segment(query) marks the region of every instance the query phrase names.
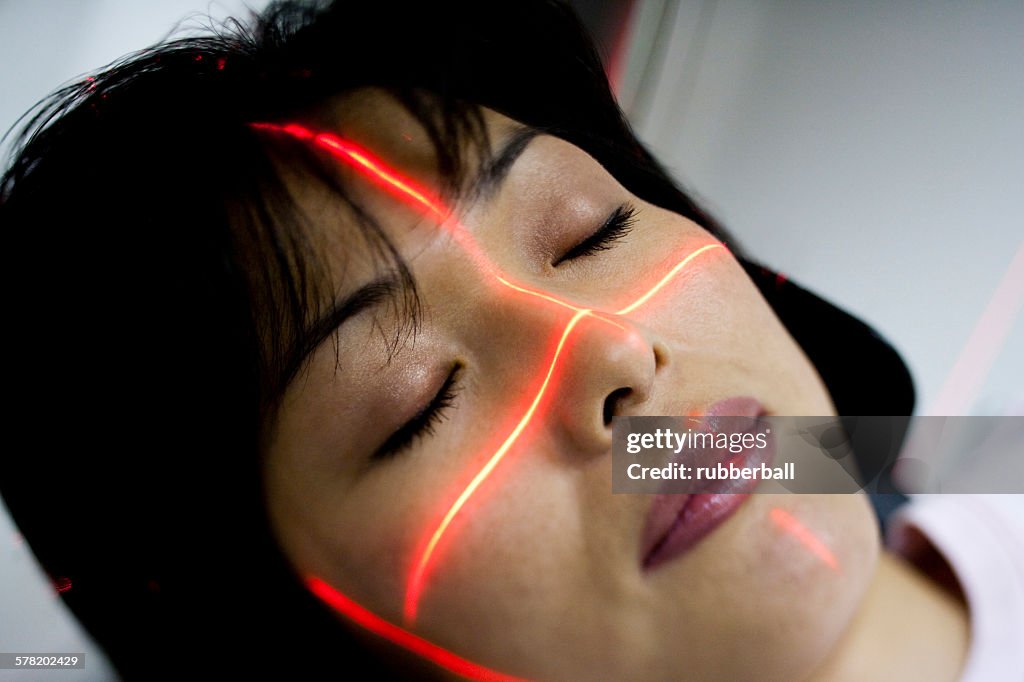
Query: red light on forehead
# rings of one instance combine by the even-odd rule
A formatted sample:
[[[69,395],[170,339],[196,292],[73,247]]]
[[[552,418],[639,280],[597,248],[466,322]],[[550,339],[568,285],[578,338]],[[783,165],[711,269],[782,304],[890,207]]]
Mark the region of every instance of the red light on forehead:
[[[539,414],[566,352],[568,339],[586,317],[626,332],[626,327],[614,319],[635,311],[659,293],[693,261],[704,254],[725,247],[717,242],[702,245],[690,251],[655,283],[618,312],[595,311],[542,291],[516,283],[508,276],[478,247],[469,230],[453,219],[452,212],[432,193],[398,172],[366,149],[353,142],[329,133],[318,133],[298,124],[251,123],[254,129],[286,134],[319,147],[413,209],[433,216],[450,229],[481,273],[490,277],[510,294],[529,296],[539,305],[553,305],[573,311],[561,330],[555,347],[548,359],[537,371],[539,389],[522,401],[523,410],[512,429],[450,505],[435,527],[426,535],[427,539],[414,563],[407,583],[402,615],[408,625],[415,621],[430,567],[455,518],[464,510],[467,503],[481,488]],[[309,589],[324,601],[359,625],[450,670],[478,679],[515,679],[473,664],[380,618],[317,578],[309,578]]]
[[[316,133],[303,126],[296,124],[283,125],[262,123],[258,123],[251,126],[258,129],[283,132],[300,140],[309,141],[326,150],[335,157],[351,166],[375,184],[382,187],[400,199],[443,220],[449,213],[439,199],[410,179],[402,176],[369,151],[353,142],[329,133]]]

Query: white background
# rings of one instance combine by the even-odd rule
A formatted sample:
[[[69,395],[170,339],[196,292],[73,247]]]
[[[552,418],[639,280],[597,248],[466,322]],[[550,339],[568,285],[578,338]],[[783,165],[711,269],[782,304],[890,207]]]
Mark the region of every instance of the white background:
[[[956,360],[1024,237],[1024,2],[960,2],[926,0],[890,2],[803,2],[708,0],[704,2],[662,3],[662,34],[640,96],[633,105],[633,120],[642,137],[754,255],[874,325],[903,353],[917,381],[919,412],[930,413]],[[945,402],[940,414],[1020,414],[1024,404],[1024,327],[1018,314],[1009,339],[975,394]],[[1024,271],[1018,269],[1014,284],[1018,301],[1024,294]]]

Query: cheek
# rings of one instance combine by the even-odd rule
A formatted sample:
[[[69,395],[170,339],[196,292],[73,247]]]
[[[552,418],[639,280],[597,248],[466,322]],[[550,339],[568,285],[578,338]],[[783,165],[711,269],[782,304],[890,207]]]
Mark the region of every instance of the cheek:
[[[493,451],[493,436],[480,427],[443,455],[436,451],[418,453],[377,466],[355,486],[343,489],[317,483],[320,477],[279,451],[266,469],[269,513],[275,535],[298,574],[317,576],[392,623],[404,623],[403,606],[415,565],[442,517],[468,481],[479,469],[479,455]],[[543,600],[566,591],[560,582],[569,574],[581,574],[580,515],[570,503],[575,494],[571,479],[543,459],[539,468],[530,464],[534,442],[523,442],[476,491],[447,528],[426,571],[415,626],[417,632],[440,635],[444,641],[471,642],[478,640],[482,620],[510,623],[538,617]]]
[[[751,395],[763,402],[771,413],[785,415],[811,415],[834,414],[834,408],[819,375],[734,257],[724,250],[717,250],[699,262],[673,292],[651,306],[646,323],[662,331],[674,340],[687,367],[685,380],[689,385],[708,391],[713,398],[728,395]]]
[[[877,525],[866,496],[857,494],[813,495],[787,494],[783,495],[762,494],[752,497],[747,525],[739,541],[750,546],[749,555],[760,563],[762,574],[775,588],[764,592],[765,602],[780,609],[796,605],[818,615],[807,619],[811,623],[827,621],[835,616],[844,621],[843,610],[857,602],[873,571],[880,547]],[[788,599],[795,594],[799,594],[799,599]]]
[[[794,668],[815,665],[834,648],[853,618],[867,591],[879,557],[880,543],[875,518],[865,495],[794,495],[757,495],[750,511],[760,520],[748,529],[747,540],[764,570],[764,582],[759,589],[763,612],[773,614],[760,622],[781,624],[780,633],[772,633],[780,650],[790,649],[791,657],[786,663]]]
[[[552,601],[570,597],[567,591],[567,577],[583,575],[582,522],[571,477],[547,463],[533,459],[534,453],[511,453],[508,461],[476,493],[449,528],[447,539],[440,547],[426,579],[418,626],[442,631],[462,642],[480,641],[482,622],[492,623],[512,640],[522,633],[507,632],[509,624],[527,622],[542,623],[551,611]]]
[[[399,622],[403,572],[412,541],[408,520],[413,514],[398,500],[380,496],[376,505],[362,495],[331,491],[300,483],[304,478],[301,473],[282,478],[280,470],[271,470],[267,485],[267,504],[273,533],[294,570],[303,579],[314,576],[325,581],[359,603],[393,622]],[[387,514],[380,508],[387,504],[392,505]]]

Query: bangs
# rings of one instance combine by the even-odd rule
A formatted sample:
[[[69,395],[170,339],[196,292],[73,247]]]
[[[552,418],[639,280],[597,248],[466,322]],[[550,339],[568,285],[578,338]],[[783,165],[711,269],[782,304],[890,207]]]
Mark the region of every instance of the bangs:
[[[297,177],[302,184],[311,183],[329,199],[333,223],[354,226],[359,241],[345,247],[346,256],[356,252],[368,254],[377,273],[390,275],[401,284],[387,292],[388,316],[398,321],[389,333],[375,320],[390,357],[416,334],[421,311],[414,277],[377,218],[358,199],[358,194],[341,179],[336,159],[292,135],[273,133],[250,125],[262,153],[251,187],[243,188],[230,210],[233,242],[249,289],[253,326],[260,344],[262,385],[261,412],[271,411],[289,383],[295,378],[312,352],[333,335],[336,360],[342,354],[329,311],[339,296],[332,283],[345,273],[332,272],[324,250],[314,237],[324,231],[323,218],[311,214],[283,176]],[[421,125],[433,150],[441,199],[453,205],[464,193],[468,167],[484,163],[491,151],[480,107],[446,100],[426,92],[390,91],[386,93]],[[275,122],[283,125],[303,117],[299,116]],[[345,138],[345,130],[337,131],[328,131]]]

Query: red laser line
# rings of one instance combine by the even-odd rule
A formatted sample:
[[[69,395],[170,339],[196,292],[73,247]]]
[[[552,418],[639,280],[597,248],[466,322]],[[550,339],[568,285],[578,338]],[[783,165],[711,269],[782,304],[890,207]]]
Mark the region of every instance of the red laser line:
[[[471,679],[492,682],[529,682],[524,679],[496,671],[463,658],[378,616],[317,577],[309,576],[306,580],[307,589],[322,601],[358,626],[403,648],[447,670]]]
[[[348,161],[364,171],[362,175],[374,178],[393,194],[412,200],[415,204],[444,220],[450,214],[438,199],[412,181],[397,174],[384,162],[367,150],[352,142],[329,133],[316,133],[298,124],[281,125],[269,123],[250,124],[253,128],[286,133],[301,140],[309,141],[329,151],[335,156]]]
[[[255,129],[286,133],[300,140],[313,142],[344,161],[353,162],[364,175],[379,180],[375,184],[381,185],[392,194],[407,201],[445,220],[451,213],[438,198],[431,196],[429,191],[419,187],[416,183],[398,174],[384,162],[364,148],[350,141],[329,133],[315,133],[302,125],[293,124],[254,123],[250,125]],[[553,296],[513,283],[509,277],[497,269],[486,257],[482,257],[478,246],[460,223],[454,223],[452,230],[463,236],[464,241],[462,245],[471,251],[478,263],[486,263],[485,267],[502,284],[514,290],[541,298],[575,311],[583,310],[583,308]],[[706,249],[721,247],[721,244],[711,244],[692,254],[666,275],[661,282],[630,307],[637,307],[658,290],[693,258]],[[600,318],[623,330],[623,327],[605,317]],[[625,309],[615,314],[621,315],[630,311]]]
[[[529,407],[514,429],[453,503],[432,535],[415,568],[408,583],[404,609],[404,619],[411,624],[415,619],[422,590],[425,571],[437,546],[453,519],[505,455],[531,420],[548,386],[568,336],[576,325],[589,311],[580,309],[571,319],[566,326],[555,350],[542,384]]]
[[[628,314],[645,303],[658,292],[672,279],[677,275],[694,259],[703,253],[718,248],[724,248],[723,244],[717,243],[709,244],[697,249],[691,253],[676,265],[656,284],[632,303],[615,313],[620,316]]]
[[[403,611],[407,622],[412,623],[415,619],[427,569],[438,545],[454,519],[504,457],[532,419],[547,389],[569,335],[583,316],[594,316],[594,312],[545,293],[512,283],[479,249],[461,224],[456,223],[453,228],[462,238],[461,243],[475,258],[477,265],[493,274],[500,283],[513,290],[540,298],[575,311],[563,331],[542,384],[529,407],[510,434],[456,499],[433,532],[410,577]],[[369,179],[399,198],[437,216],[444,222],[451,214],[440,201],[408,179],[401,176],[364,148],[329,133],[317,133],[297,124],[282,125],[257,122],[253,128],[285,133],[306,141],[310,140],[336,157],[347,162]],[[716,243],[706,245],[691,253],[674,267],[657,283],[632,303],[615,314],[622,315],[633,311],[645,303],[699,255],[722,245]],[[621,329],[626,328],[602,315],[596,317]]]
[[[770,517],[775,524],[798,540],[805,548],[835,572],[840,570],[839,562],[831,551],[817,536],[787,511],[777,507],[770,510]]]
[[[580,307],[562,300],[556,297],[527,288],[513,283],[500,275],[496,275],[497,280],[507,287],[515,291],[540,298],[555,304],[569,309],[578,312],[582,311],[587,315],[607,323],[621,330],[626,331],[624,326],[607,317],[602,313]]]
[[[589,309],[577,309],[578,311],[567,325],[550,363],[545,380],[529,408],[517,426],[502,445],[455,501],[433,533],[408,582],[404,611],[406,623],[413,623],[417,614],[419,600],[422,594],[427,567],[440,541],[454,518],[493,470],[518,438],[529,421],[548,386],[566,339],[580,318],[591,313]],[[620,311],[616,315],[632,312],[645,303],[688,265],[694,258],[715,248],[722,248],[721,244],[715,243],[698,248],[682,260],[654,286]],[[572,306],[544,294],[526,291],[558,304]],[[504,284],[518,290],[524,290],[501,279]],[[613,323],[621,329],[621,325]]]

